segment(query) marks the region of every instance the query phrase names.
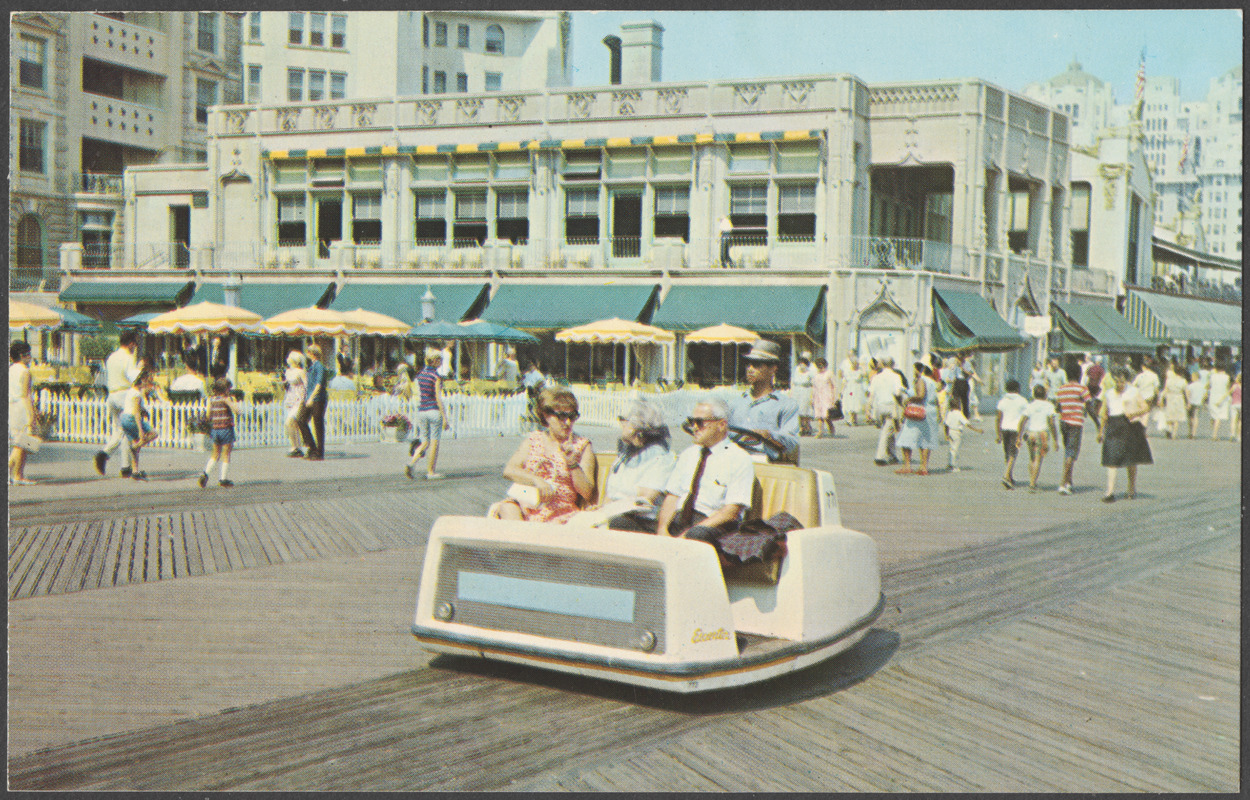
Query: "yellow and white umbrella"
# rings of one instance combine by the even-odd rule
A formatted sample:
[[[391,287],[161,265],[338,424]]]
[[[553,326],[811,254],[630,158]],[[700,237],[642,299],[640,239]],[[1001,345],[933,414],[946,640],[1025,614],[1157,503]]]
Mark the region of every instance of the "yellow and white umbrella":
[[[723,323],[694,331],[686,335],[685,340],[687,344],[694,343],[710,343],[723,345],[720,349],[721,363],[721,381],[724,382],[724,345],[733,344],[735,348],[734,369],[736,382],[738,369],[737,346],[741,344],[752,344],[759,338],[758,334],[749,330],[728,324]]]
[[[352,311],[343,312],[343,316],[351,322],[358,323],[363,326],[358,332],[364,334],[395,336],[401,336],[407,333],[412,326],[402,320],[379,313],[358,308]]]
[[[262,319],[260,315],[245,309],[205,301],[160,314],[149,320],[147,326],[149,332],[159,334],[212,334],[230,332],[256,332]]]
[[[675,342],[675,335],[671,332],[642,323],[614,318],[594,322],[560,331],[555,334],[556,341],[598,344],[663,344]]]
[[[593,322],[560,331],[555,334],[556,341],[595,344],[626,344],[625,372],[624,379],[627,387],[630,383],[630,359],[629,346],[637,344],[667,345],[674,342],[676,337],[672,332],[638,322],[615,318]],[[567,373],[567,348],[566,350],[566,375]],[[591,360],[593,364],[593,346]]]
[[[263,321],[260,326],[262,332],[277,335],[304,336],[341,336],[364,332],[364,324],[350,319],[342,312],[319,308],[314,306],[286,311]]]
[[[62,324],[62,318],[56,311],[38,305],[10,299],[9,304],[9,329],[15,330],[27,328],[55,328]]]
[[[684,339],[689,343],[749,344],[753,343],[759,338],[758,334],[749,330],[728,324],[723,323],[716,325],[690,332]]]

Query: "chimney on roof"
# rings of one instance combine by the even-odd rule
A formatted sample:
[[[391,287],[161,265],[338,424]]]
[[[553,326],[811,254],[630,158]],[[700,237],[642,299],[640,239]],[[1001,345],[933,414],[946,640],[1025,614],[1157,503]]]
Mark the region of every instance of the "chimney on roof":
[[[661,81],[662,34],[665,29],[653,20],[645,22],[628,23],[621,25],[622,57],[622,82],[626,84],[643,84]]]
[[[609,35],[603,38],[603,43],[607,46],[610,51],[610,84],[617,85],[621,83],[622,60],[622,42],[621,38],[614,35]]]

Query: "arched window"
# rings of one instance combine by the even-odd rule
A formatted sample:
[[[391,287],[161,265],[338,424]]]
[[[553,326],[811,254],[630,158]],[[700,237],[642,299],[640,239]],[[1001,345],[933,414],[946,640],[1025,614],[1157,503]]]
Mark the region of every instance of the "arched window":
[[[492,24],[486,28],[485,41],[485,52],[490,53],[504,54],[504,33],[502,28],[497,24]]]
[[[18,267],[24,267],[43,268],[42,227],[37,216],[33,214],[27,214],[20,218],[17,229],[17,246],[16,255]]]

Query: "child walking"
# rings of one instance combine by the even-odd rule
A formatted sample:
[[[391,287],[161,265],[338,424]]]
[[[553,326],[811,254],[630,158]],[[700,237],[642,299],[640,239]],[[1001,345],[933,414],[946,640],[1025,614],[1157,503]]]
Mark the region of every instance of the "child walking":
[[[209,413],[212,428],[210,436],[213,447],[213,451],[198,482],[201,489],[207,486],[209,474],[216,462],[221,462],[219,486],[228,487],[235,485],[227,477],[231,453],[235,438],[234,421],[240,407],[231,395],[231,381],[223,376],[213,381]]]
[[[962,440],[963,431],[967,429],[980,433],[982,429],[971,424],[963,410],[963,404],[967,400],[968,386],[967,382],[956,382],[951,391],[952,401],[943,421],[945,426],[946,439],[949,444],[949,468],[951,472],[959,472],[958,457]]]
[[[1033,390],[1034,399],[1025,406],[1023,428],[1025,432],[1030,455],[1030,491],[1036,491],[1040,470],[1051,440],[1058,440],[1055,421],[1057,411],[1053,402],[1047,400],[1047,388],[1045,384],[1035,386]]]
[[[1018,436],[1024,410],[1028,403],[1023,396],[1019,394],[1020,386],[1018,381],[1011,379],[1006,382],[1004,395],[1000,400],[997,406],[995,443],[1002,442],[1006,467],[1002,481],[1004,488],[1010,490],[1014,488],[1013,470],[1018,451]]]
[[[139,470],[139,450],[158,437],[148,420],[149,415],[146,405],[147,396],[154,390],[154,380],[151,372],[146,370],[136,377],[134,385],[125,396],[119,421],[131,455],[131,477],[135,480],[147,480],[146,473]]]

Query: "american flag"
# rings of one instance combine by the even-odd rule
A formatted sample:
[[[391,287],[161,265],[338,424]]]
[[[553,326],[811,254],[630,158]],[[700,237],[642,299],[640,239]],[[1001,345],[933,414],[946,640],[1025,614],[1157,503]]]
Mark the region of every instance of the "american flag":
[[[1177,167],[1179,172],[1183,172],[1188,158],[1189,153],[1190,139],[1187,137],[1184,142]]]
[[[1146,50],[1143,48],[1136,77],[1135,98],[1136,116],[1139,121],[1142,117],[1142,113],[1144,105],[1144,100],[1146,84]]]

